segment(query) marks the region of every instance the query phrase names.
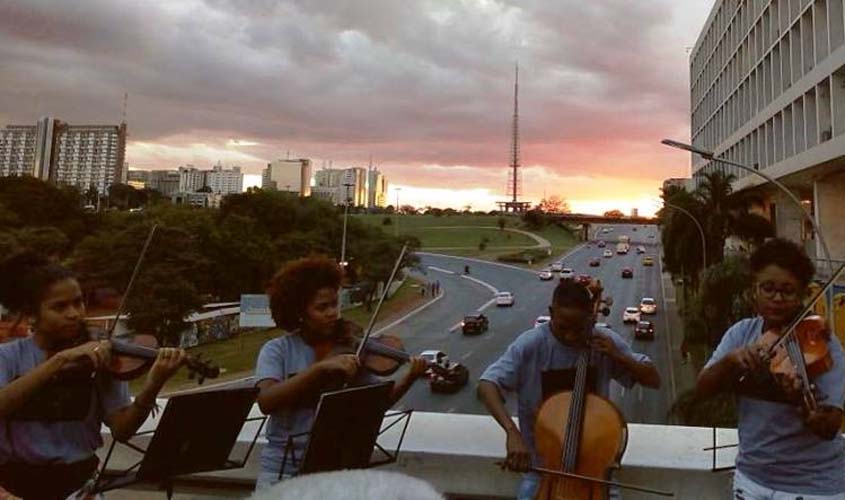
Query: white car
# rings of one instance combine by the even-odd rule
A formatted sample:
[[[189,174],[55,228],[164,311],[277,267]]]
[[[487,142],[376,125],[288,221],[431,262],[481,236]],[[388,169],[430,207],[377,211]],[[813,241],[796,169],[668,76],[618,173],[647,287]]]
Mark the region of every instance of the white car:
[[[551,280],[553,277],[552,271],[550,269],[541,270],[538,274],[539,279],[544,281]]]
[[[514,295],[510,292],[499,292],[495,294],[496,306],[514,306]]]
[[[560,262],[556,262],[551,264],[551,271],[554,272],[559,272],[562,270],[563,266],[564,265]]]
[[[638,323],[641,318],[641,314],[640,310],[636,307],[627,307],[623,313],[623,323]]]
[[[639,309],[643,314],[656,314],[657,310],[657,305],[655,299],[648,297],[644,297],[641,301]]]
[[[647,251],[646,250],[644,246],[638,246],[636,250],[637,250],[637,254],[643,254]]]
[[[544,315],[542,315],[537,317],[534,323],[534,328],[536,328],[541,325],[550,321],[550,316]]]
[[[561,280],[565,280],[574,279],[574,270],[570,268],[563,268],[560,273],[560,278]]]
[[[603,255],[605,258],[609,258],[613,257],[613,251],[609,249],[605,249],[607,250],[604,250]]]

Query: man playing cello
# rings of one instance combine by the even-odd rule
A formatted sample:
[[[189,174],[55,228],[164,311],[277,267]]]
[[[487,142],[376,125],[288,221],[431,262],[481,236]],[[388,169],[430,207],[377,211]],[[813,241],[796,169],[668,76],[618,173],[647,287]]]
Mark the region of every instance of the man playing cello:
[[[484,372],[478,386],[478,396],[506,433],[507,467],[516,471],[528,471],[530,467],[543,466],[537,453],[533,430],[538,410],[545,399],[573,385],[575,363],[586,347],[586,335],[593,327],[592,350],[588,384],[596,394],[607,396],[611,378],[626,387],[632,387],[635,382],[655,389],[660,386],[660,375],[647,356],[633,352],[628,344],[617,334],[608,328],[594,327],[593,300],[587,287],[573,281],[563,281],[555,289],[550,307],[551,320],[520,335],[508,348],[505,353]],[[538,473],[526,472],[517,495],[520,500],[534,499],[540,480]],[[517,392],[519,427],[514,424],[504,404],[503,394],[505,392]]]

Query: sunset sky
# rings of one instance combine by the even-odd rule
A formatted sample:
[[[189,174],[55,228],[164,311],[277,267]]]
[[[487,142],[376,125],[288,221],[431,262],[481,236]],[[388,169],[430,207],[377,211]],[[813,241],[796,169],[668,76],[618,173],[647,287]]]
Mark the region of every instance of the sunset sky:
[[[576,212],[598,212],[614,208],[652,213],[662,179],[689,175],[689,156],[659,145],[661,138],[689,139],[688,56],[714,0],[509,0],[366,0],[199,0],[150,2],[9,0],[0,3],[0,124],[34,124],[40,115],[51,115],[73,124],[120,122],[124,91],[129,94],[127,119],[130,135],[127,156],[131,168],[167,169],[190,163],[203,169],[218,161],[257,175],[268,161],[286,156],[311,158],[317,168],[331,160],[334,167],[367,166],[369,156],[391,181],[390,203],[395,203],[397,186],[401,204],[489,208],[504,197],[510,141],[514,63],[520,65],[520,119],[524,198],[532,202],[554,194],[566,199]]]

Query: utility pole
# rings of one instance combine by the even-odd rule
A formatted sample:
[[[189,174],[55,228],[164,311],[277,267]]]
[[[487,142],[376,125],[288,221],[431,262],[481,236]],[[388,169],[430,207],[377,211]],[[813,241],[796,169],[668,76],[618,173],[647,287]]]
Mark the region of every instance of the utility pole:
[[[397,186],[396,191],[396,210],[395,210],[397,217],[396,216],[395,232],[395,236],[399,237],[399,206],[400,208],[399,201],[399,195],[402,188]]]
[[[349,196],[349,187],[354,186],[354,183],[344,183],[343,185],[346,189],[346,199],[344,211],[343,225],[342,242],[340,265],[345,269],[347,265],[346,258],[346,249],[347,227],[347,221],[348,217],[349,205],[351,200]]]

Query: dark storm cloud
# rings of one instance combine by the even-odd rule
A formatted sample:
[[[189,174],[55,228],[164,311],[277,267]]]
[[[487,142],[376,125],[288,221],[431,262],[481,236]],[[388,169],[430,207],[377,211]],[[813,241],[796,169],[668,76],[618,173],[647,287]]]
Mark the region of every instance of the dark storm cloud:
[[[528,162],[557,168],[600,148],[613,149],[613,144],[655,140],[664,131],[675,132],[685,127],[688,106],[684,42],[691,45],[696,33],[678,34],[673,25],[677,4],[672,0],[637,2],[550,0],[517,1],[303,0],[275,1],[198,0],[185,2],[13,1],[0,2],[0,123],[31,123],[46,113],[73,122],[117,122],[124,92],[129,92],[129,128],[134,140],[154,142],[177,136],[217,141],[234,136],[262,143],[252,154],[266,159],[292,146],[311,156],[358,159],[373,151],[380,159],[396,163],[435,163],[443,165],[500,165],[507,156],[513,63],[520,59],[523,156]]]

